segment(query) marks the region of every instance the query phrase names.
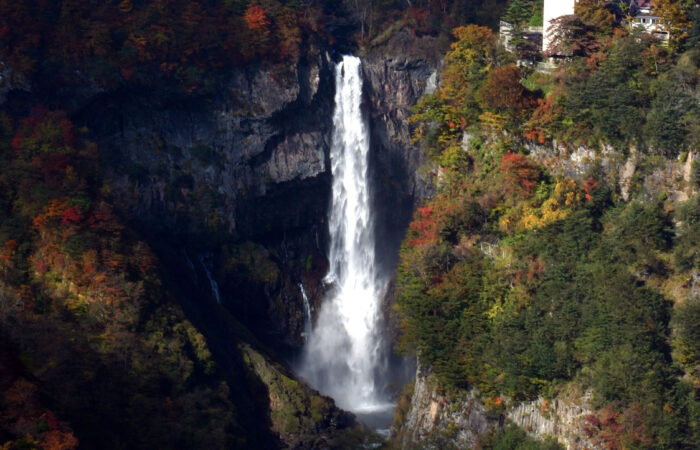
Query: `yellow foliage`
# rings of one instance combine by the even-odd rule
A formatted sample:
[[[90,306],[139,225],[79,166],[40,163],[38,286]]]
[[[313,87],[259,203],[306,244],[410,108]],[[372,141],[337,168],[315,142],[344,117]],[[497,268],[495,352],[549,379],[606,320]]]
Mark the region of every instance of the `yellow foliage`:
[[[575,208],[580,205],[582,198],[581,193],[577,190],[575,181],[571,179],[557,181],[551,196],[542,202],[542,204],[538,207],[534,205],[525,205],[518,208],[513,208],[500,218],[499,223],[500,230],[504,232],[517,231],[529,231],[538,229],[552,223],[563,219],[568,215],[570,210]]]
[[[483,126],[493,132],[498,132],[502,131],[505,127],[506,122],[506,118],[499,114],[486,111],[479,115],[479,119]]]

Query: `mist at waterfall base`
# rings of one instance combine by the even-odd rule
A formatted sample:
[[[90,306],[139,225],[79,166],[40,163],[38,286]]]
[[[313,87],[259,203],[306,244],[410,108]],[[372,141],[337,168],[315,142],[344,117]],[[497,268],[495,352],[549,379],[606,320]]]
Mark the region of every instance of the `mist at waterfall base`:
[[[336,89],[331,150],[332,200],[329,221],[330,242],[329,271],[324,280],[328,289],[315,324],[308,334],[298,371],[314,388],[334,398],[339,406],[356,414],[359,419],[375,429],[388,429],[392,419],[394,404],[385,391],[388,369],[388,348],[381,335],[382,318],[380,304],[386,290],[387,280],[379,274],[376,267],[374,229],[372,218],[368,176],[369,136],[367,123],[362,113],[362,83],[360,59],[352,56],[346,56],[336,65]]]

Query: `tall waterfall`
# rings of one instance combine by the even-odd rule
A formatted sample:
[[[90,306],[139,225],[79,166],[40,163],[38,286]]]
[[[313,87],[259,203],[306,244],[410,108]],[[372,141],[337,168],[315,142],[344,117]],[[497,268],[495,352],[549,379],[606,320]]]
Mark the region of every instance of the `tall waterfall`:
[[[386,405],[375,383],[376,374],[382,362],[381,342],[377,329],[380,312],[379,303],[384,289],[375,266],[375,245],[368,187],[368,161],[369,143],[368,126],[361,112],[362,86],[360,59],[352,56],[345,56],[336,67],[336,90],[331,153],[332,187],[332,201],[329,224],[331,242],[329,255],[330,267],[325,280],[332,288],[323,303],[315,326],[306,344],[300,372],[316,388],[334,398],[341,407],[357,412],[368,411]]]

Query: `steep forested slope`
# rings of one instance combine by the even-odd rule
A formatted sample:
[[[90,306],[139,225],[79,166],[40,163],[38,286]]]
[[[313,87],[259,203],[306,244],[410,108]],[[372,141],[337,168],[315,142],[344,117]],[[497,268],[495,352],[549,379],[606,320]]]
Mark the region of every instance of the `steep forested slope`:
[[[653,38],[620,25],[614,9],[593,1],[577,3],[576,15],[561,19],[557,45],[572,56],[550,75],[515,66],[513,56],[502,52],[490,30],[472,26],[454,30],[457,40],[447,54],[441,89],[423,98],[415,110],[416,136],[426,144],[436,171],[439,193],[417,211],[402,249],[398,280],[398,311],[402,318],[401,348],[414,354],[433,372],[449,399],[475,386],[489,414],[507,414],[517,403],[537,400],[545,416],[549,402],[568,397],[584,397],[591,410],[581,423],[581,435],[589,444],[612,448],[693,448],[698,440],[699,353],[693,340],[698,328],[696,215],[699,207],[695,146],[699,92],[697,88],[700,55],[691,26],[684,34],[672,35],[670,46],[661,45]],[[449,424],[442,424],[446,445],[451,442]]]

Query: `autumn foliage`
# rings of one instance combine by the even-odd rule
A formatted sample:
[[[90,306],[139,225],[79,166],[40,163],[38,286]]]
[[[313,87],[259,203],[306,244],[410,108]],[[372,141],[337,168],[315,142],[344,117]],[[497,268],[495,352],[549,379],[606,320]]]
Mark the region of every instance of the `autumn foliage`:
[[[522,119],[528,116],[534,108],[537,103],[536,97],[531,93],[521,84],[522,74],[519,68],[514,65],[509,65],[502,67],[497,67],[490,71],[487,79],[484,85],[481,89],[480,96],[482,101],[483,107],[508,116],[514,119],[518,118]]]
[[[524,155],[513,153],[506,153],[501,160],[500,169],[506,178],[506,190],[511,193],[515,192],[519,192],[524,196],[530,196],[534,192],[534,188],[541,175],[539,167],[531,161]]]
[[[16,448],[22,444],[26,445],[33,443],[40,448],[48,450],[72,450],[77,448],[79,443],[67,423],[58,420],[53,412],[45,408],[41,401],[37,386],[23,378],[17,378],[4,392],[0,399],[0,429],[6,429],[19,438],[13,442],[6,448]]]
[[[0,156],[3,168],[0,178],[0,243],[0,354],[4,351],[6,335],[13,342],[17,335],[25,359],[36,361],[33,375],[61,406],[67,420],[74,426],[83,446],[98,447],[106,432],[126,416],[138,418],[128,429],[146,428],[159,430],[147,435],[135,432],[120,438],[125,447],[155,447],[189,438],[166,425],[160,397],[166,395],[182,417],[201,414],[197,409],[185,408],[193,395],[215,408],[232,411],[225,389],[207,385],[213,367],[205,340],[161,292],[156,257],[145,243],[134,238],[104,193],[97,167],[98,150],[72,123],[65,113],[38,105],[25,117],[14,121],[0,113]],[[14,445],[35,445],[26,448],[73,449],[79,442],[69,427],[40,402],[36,384],[20,377],[0,397],[0,437],[10,436]],[[209,426],[237,427],[231,416],[222,412]],[[153,392],[149,386],[163,384],[170,386],[165,392]],[[4,361],[0,361],[0,388],[5,379],[2,373]],[[194,394],[189,383],[198,385]],[[194,382],[195,375],[204,378]]]
[[[266,10],[259,5],[252,5],[247,8],[244,14],[244,19],[246,24],[248,28],[252,30],[259,31],[262,33],[269,33],[269,30],[266,28],[271,24],[266,14]]]
[[[417,246],[436,243],[438,236],[438,223],[437,212],[434,211],[435,205],[431,204],[426,206],[417,208],[416,219],[412,221],[409,228],[415,236],[409,239],[408,244],[413,246]]]
[[[324,33],[320,18],[324,14],[313,5],[308,5],[305,10],[277,1],[266,2],[265,6],[246,2],[206,2],[185,0],[163,1],[159,0],[104,2],[97,5],[67,0],[43,2],[0,0],[0,59],[25,76],[61,87],[80,80],[71,80],[69,69],[59,76],[56,72],[42,73],[41,62],[49,60],[58,67],[78,69],[103,86],[114,87],[125,84],[155,86],[162,84],[190,92],[206,89],[208,80],[219,69],[245,63],[255,58],[264,57],[269,61],[286,63],[297,58],[301,40]],[[208,77],[203,77],[204,71],[209,71]]]

